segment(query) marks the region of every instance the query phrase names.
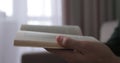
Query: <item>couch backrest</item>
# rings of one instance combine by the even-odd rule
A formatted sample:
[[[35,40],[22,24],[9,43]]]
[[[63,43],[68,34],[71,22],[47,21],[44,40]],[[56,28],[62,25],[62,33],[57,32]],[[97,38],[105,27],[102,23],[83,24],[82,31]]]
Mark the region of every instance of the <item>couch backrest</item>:
[[[111,21],[107,22],[104,22],[106,23],[102,24],[100,32],[100,41],[104,42],[108,42],[107,41],[111,36],[114,31],[114,30],[118,23],[118,21]]]

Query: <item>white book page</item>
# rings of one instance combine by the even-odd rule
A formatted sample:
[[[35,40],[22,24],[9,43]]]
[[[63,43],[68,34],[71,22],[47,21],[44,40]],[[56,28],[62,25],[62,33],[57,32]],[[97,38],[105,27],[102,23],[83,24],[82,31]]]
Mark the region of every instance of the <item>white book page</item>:
[[[82,35],[82,34],[81,30],[79,26],[71,26],[73,25],[69,26],[48,26],[34,25],[22,25],[21,28],[21,30],[32,31],[42,32],[55,33],[65,34],[78,35]]]

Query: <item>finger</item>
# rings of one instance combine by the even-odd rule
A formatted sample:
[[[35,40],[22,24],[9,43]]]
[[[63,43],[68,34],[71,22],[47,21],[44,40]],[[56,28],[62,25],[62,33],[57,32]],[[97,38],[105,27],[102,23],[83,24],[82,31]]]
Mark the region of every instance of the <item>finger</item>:
[[[63,40],[63,36],[57,36],[56,39],[59,45],[63,46],[63,44],[61,43]]]
[[[57,40],[58,44],[68,49],[71,49],[76,50],[80,53],[84,55],[84,54],[88,53],[87,49],[86,48],[85,42],[84,41],[80,41],[69,38],[70,37],[59,36],[58,36]],[[59,38],[59,37],[60,37],[60,41]]]
[[[58,36],[57,39],[58,44],[66,48],[75,49],[77,49],[81,47],[82,42],[76,40],[66,37],[62,36]]]

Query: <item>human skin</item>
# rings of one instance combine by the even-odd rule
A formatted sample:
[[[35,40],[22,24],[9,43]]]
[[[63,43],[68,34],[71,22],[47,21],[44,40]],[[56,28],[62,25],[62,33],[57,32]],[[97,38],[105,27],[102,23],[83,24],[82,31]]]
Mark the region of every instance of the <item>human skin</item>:
[[[109,50],[111,49],[104,44],[99,42],[97,42],[83,41],[71,39],[71,38],[60,36],[59,35],[56,39],[59,45],[60,45],[66,49],[57,50],[53,49],[48,49],[49,51],[56,54],[64,59],[69,63],[120,63],[120,59],[116,56],[115,56],[111,50]]]

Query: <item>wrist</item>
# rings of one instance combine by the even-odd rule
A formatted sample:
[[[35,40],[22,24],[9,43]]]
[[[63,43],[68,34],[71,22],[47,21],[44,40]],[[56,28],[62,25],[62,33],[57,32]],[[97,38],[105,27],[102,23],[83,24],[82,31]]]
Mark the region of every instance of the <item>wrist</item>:
[[[111,59],[111,62],[109,59],[109,63],[120,63],[120,57],[116,57],[113,59]]]
[[[120,63],[120,57],[115,58],[117,59],[116,62],[116,63]]]

